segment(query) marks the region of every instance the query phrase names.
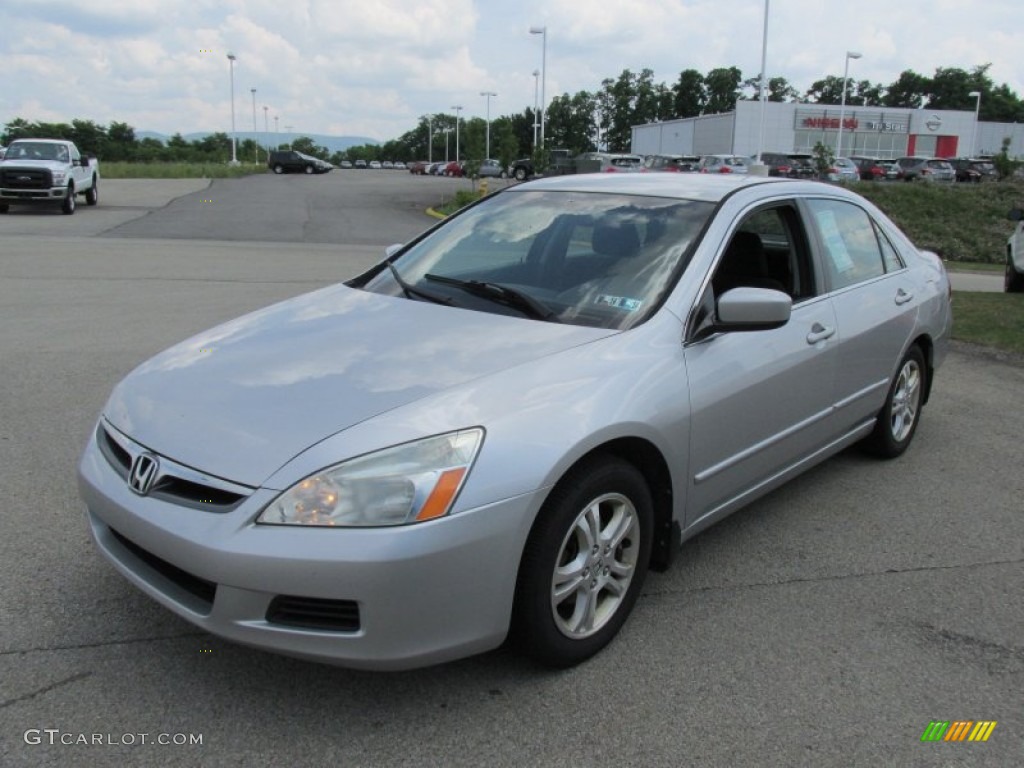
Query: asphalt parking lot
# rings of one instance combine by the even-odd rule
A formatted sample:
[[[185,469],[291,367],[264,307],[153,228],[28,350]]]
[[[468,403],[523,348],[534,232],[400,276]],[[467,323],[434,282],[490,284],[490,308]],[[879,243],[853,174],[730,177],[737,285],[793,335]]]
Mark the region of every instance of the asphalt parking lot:
[[[422,210],[469,182],[367,171],[212,182],[105,182],[100,205],[66,216],[33,210],[0,216],[0,462],[7,503],[0,518],[0,551],[5,570],[0,593],[0,766],[240,765],[441,766],[1020,766],[1024,752],[1024,456],[1024,369],[958,346],[941,369],[913,446],[900,460],[880,463],[849,450],[687,543],[669,572],[652,575],[626,629],[604,653],[575,669],[555,672],[536,668],[506,650],[412,673],[371,674],[310,664],[236,646],[198,631],[140,594],[99,557],[89,538],[75,483],[76,460],[112,386],[133,367],[161,349],[215,323],[349,276],[381,259],[383,245],[407,240],[434,223]],[[999,723],[986,743],[922,743],[921,735],[932,720],[991,720]]]

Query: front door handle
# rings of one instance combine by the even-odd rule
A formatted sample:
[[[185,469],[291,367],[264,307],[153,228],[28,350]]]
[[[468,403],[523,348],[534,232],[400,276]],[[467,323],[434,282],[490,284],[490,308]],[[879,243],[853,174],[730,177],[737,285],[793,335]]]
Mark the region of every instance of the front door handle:
[[[905,304],[913,299],[913,294],[908,293],[901,288],[899,288],[896,295],[895,300],[895,304],[900,305]]]
[[[826,327],[817,322],[814,323],[810,332],[806,338],[808,344],[813,345],[820,341],[830,338],[835,332],[835,328],[831,327]]]

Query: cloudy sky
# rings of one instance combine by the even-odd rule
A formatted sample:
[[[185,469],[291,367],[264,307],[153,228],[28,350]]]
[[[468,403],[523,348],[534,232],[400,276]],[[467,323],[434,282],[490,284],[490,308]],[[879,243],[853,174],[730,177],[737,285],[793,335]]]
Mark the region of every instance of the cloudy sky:
[[[0,88],[0,124],[10,120],[126,122],[136,129],[170,133],[231,129],[230,51],[235,54],[234,85],[237,130],[252,130],[254,87],[258,130],[291,127],[297,132],[363,136],[387,141],[414,127],[419,117],[461,105],[463,117],[486,116],[485,90],[499,94],[491,99],[492,118],[534,105],[534,69],[541,69],[542,37],[528,33],[531,26],[547,27],[546,95],[598,90],[601,80],[627,70],[653,69],[656,82],[673,83],[681,70],[738,65],[746,79],[759,72],[764,0],[1,0],[0,5],[0,54],[4,72]],[[850,77],[889,84],[906,68],[929,75],[939,66],[968,68],[991,61],[991,78],[1024,96],[1024,3],[1018,0],[770,0],[768,75],[781,76],[802,91],[826,74],[841,76],[847,50],[860,51],[864,58],[851,62]]]

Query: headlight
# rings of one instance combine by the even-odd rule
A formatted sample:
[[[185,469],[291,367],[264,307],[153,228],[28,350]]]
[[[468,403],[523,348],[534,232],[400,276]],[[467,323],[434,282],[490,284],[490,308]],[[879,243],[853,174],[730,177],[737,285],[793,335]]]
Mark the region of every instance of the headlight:
[[[303,480],[275,499],[257,518],[257,523],[321,526],[388,526],[419,522],[447,515],[462,485],[482,442],[484,431],[479,427],[416,441],[379,451],[335,465]]]
[[[54,186],[63,186],[66,180],[67,176],[66,172],[60,171],[53,171],[52,176]]]

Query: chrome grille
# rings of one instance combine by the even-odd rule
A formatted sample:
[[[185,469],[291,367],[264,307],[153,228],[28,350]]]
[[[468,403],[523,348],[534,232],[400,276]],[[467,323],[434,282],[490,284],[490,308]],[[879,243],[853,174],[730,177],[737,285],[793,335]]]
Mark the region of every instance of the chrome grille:
[[[16,190],[35,190],[48,189],[53,186],[52,175],[50,170],[34,168],[2,168],[0,172],[0,187]]]
[[[128,483],[133,462],[142,454],[151,454],[159,460],[159,470],[144,494],[149,496],[182,506],[214,512],[228,512],[235,508],[256,489],[209,475],[149,451],[120,432],[103,420],[98,426],[96,438],[98,447],[114,471]]]

